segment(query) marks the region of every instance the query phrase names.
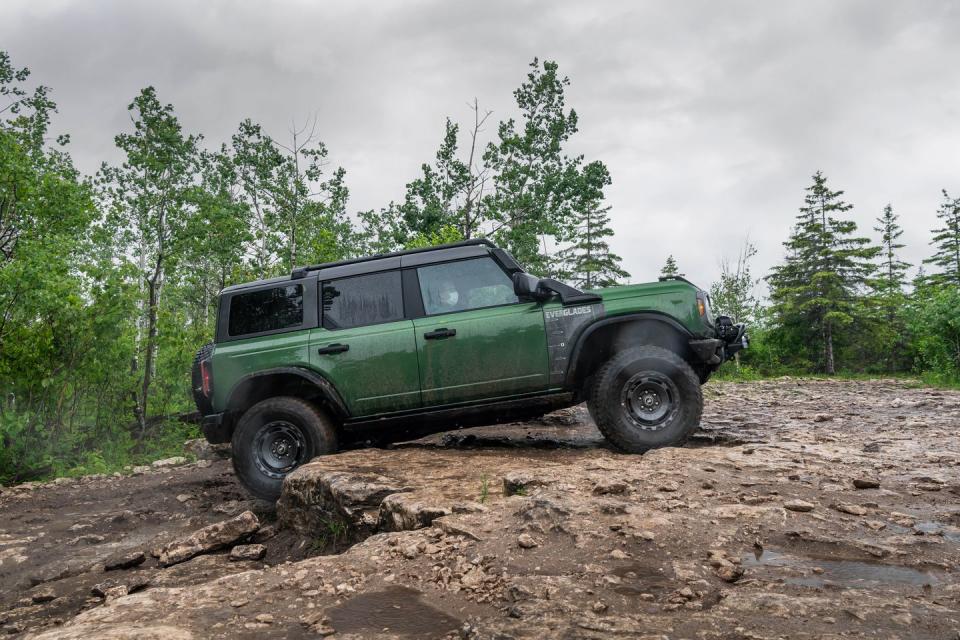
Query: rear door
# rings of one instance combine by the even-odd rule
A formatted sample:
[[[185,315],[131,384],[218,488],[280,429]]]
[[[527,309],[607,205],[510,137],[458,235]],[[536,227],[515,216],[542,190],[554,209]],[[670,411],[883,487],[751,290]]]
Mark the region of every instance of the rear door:
[[[310,339],[310,360],[313,367],[326,375],[342,396],[352,416],[357,417],[421,407],[417,351],[412,320],[404,319],[404,311],[400,271],[394,270],[327,280],[320,283],[321,305],[321,327],[312,331]]]
[[[514,293],[511,279],[491,257],[485,256],[451,262],[420,266],[416,270],[425,316],[414,320],[423,402],[424,406],[436,406],[519,395],[546,390],[548,386],[548,360],[543,311],[539,303],[520,301]]]

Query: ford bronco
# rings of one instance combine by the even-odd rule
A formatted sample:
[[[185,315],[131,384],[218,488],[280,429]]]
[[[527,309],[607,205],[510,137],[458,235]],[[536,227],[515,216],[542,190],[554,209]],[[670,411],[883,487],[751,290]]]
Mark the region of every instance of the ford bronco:
[[[747,344],[744,327],[723,316],[713,317],[707,294],[681,277],[587,292],[526,273],[508,252],[483,239],[299,268],[287,276],[228,287],[220,293],[215,341],[199,350],[193,366],[193,390],[206,438],[213,443],[231,442],[236,475],[255,496],[270,500],[278,498],[284,476],[308,460],[344,446],[397,441],[461,427],[521,420],[585,401],[598,428],[613,446],[629,453],[682,443],[699,425],[703,401],[700,386],[721,363]]]

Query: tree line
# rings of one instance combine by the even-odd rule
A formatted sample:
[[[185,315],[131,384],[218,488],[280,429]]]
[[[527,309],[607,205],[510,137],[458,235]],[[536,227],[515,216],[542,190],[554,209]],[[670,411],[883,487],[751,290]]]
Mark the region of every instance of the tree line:
[[[534,59],[514,95],[517,116],[492,124],[492,114],[473,101],[465,127],[447,118],[435,156],[423,164],[397,199],[376,210],[352,210],[347,170],[332,163],[315,121],[273,137],[252,119],[240,122],[229,140],[211,143],[200,133],[185,131],[175,111],[151,86],[140,91],[127,106],[130,124],[114,136],[120,162],[103,164],[94,175],[82,175],[68,153],[70,136],[50,134],[57,109],[50,87],[30,85],[30,72],[0,53],[0,484],[63,473],[104,472],[174,451],[196,428],[171,417],[191,411],[189,368],[195,350],[213,336],[218,291],[231,284],[290,273],[292,267],[478,237],[490,237],[530,269],[588,289],[615,285],[631,278],[608,244],[613,233],[604,194],[612,179],[603,162],[566,151],[579,126],[577,113],[565,101],[569,81],[554,62]],[[742,374],[851,371],[924,373],[945,382],[960,380],[960,319],[957,308],[960,279],[960,203],[946,194],[926,271],[908,283],[896,213],[889,206],[878,219],[879,241],[858,237],[841,196],[817,173],[786,246],[786,260],[761,281],[750,272],[754,247],[747,241],[735,260],[722,260],[719,280],[710,287],[715,308],[751,324],[754,344],[739,364]],[[683,275],[672,255],[661,275]],[[769,287],[769,302],[756,297],[765,282]]]
[[[950,384],[960,383],[960,198],[954,198],[944,189],[937,215],[941,225],[931,232],[932,255],[923,260],[914,278],[907,278],[911,265],[901,258],[903,228],[891,204],[886,205],[876,219],[875,238],[863,237],[848,212],[854,207],[843,199],[844,191],[831,189],[823,172],[815,172],[785,247],[785,259],[763,278],[754,278],[749,264],[757,249],[747,240],[735,262],[721,261],[720,280],[710,287],[715,309],[751,325],[752,348],[742,353],[742,365],[747,372],[765,375],[804,373],[918,374],[931,383]],[[764,283],[768,288],[768,300],[759,300],[754,291]],[[676,272],[677,266],[669,259],[663,270]]]

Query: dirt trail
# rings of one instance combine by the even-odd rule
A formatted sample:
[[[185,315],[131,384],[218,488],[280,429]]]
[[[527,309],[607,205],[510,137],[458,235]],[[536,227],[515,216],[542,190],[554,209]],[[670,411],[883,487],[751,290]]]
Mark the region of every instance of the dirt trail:
[[[607,448],[581,407],[533,422],[452,432],[382,450],[353,451],[316,460],[288,481],[278,514],[246,498],[223,459],[155,469],[133,477],[87,479],[4,489],[0,496],[0,626],[6,633],[51,638],[353,637],[602,638],[613,637],[696,638],[863,637],[956,638],[960,627],[960,394],[890,382],[781,381],[709,384],[702,428],[687,447],[628,457]],[[229,519],[248,508],[260,517],[261,529],[250,539],[267,547],[264,560],[229,560],[227,547],[163,569],[149,553],[206,525]],[[144,550],[145,561],[131,568],[105,571],[105,565]]]

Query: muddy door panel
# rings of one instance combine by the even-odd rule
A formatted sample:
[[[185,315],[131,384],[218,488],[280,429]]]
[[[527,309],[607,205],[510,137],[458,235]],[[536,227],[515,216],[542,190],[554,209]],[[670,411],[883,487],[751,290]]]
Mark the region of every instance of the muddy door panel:
[[[399,271],[388,271],[321,282],[321,328],[312,331],[310,349],[311,364],[334,384],[354,417],[414,409],[421,406],[417,351],[412,320],[404,320]]]
[[[424,406],[433,406],[515,395],[545,390],[548,385],[547,351],[542,307],[533,303],[519,303],[499,307],[452,313],[414,320]]]
[[[397,322],[339,330],[317,329],[311,335],[311,357],[313,368],[323,373],[335,386],[343,398],[351,413],[355,417],[416,408],[420,406],[420,384],[417,366],[417,356],[412,321],[406,320]]]

